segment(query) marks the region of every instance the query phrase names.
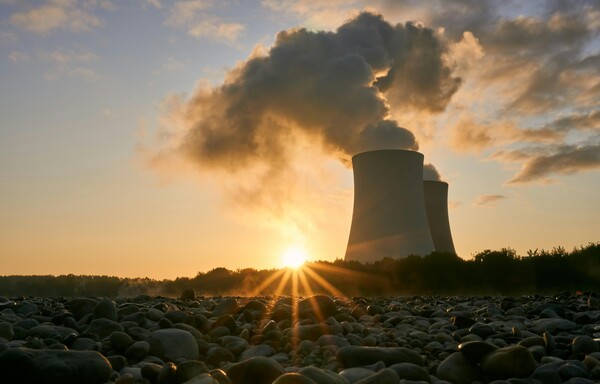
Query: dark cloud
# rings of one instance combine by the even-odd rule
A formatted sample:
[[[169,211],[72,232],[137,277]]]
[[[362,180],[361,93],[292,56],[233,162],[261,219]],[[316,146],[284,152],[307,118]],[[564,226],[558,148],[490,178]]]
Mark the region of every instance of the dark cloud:
[[[419,149],[414,135],[390,118],[390,101],[405,108],[431,113],[443,110],[460,84],[443,58],[446,49],[431,29],[411,23],[391,25],[382,16],[364,12],[332,32],[299,29],[280,32],[273,47],[264,55],[251,57],[229,73],[226,81],[220,86],[199,91],[183,105],[181,120],[186,130],[175,151],[183,154],[203,169],[221,169],[237,171],[259,163],[268,168],[285,168],[289,147],[299,135],[321,144],[326,151],[344,159],[362,151],[378,149]]]
[[[555,174],[572,174],[578,172],[600,169],[600,144],[578,145],[559,145],[550,154],[548,150],[530,153],[523,151],[519,153],[508,153],[504,157],[514,159],[519,158],[528,157],[523,165],[521,170],[513,179],[509,181],[509,184],[516,184],[544,180],[550,175]]]
[[[497,202],[501,200],[506,199],[506,196],[497,194],[497,195],[479,195],[475,201],[475,205],[480,206],[485,206],[489,207],[491,206],[495,206]]]

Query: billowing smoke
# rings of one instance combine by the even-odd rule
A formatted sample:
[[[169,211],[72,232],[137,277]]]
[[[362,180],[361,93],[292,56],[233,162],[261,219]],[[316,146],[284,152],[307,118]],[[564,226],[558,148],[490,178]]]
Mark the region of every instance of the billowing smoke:
[[[430,163],[428,164],[424,164],[423,171],[423,180],[430,181],[442,181],[441,177],[438,171],[434,165]]]
[[[182,106],[184,133],[175,146],[175,152],[193,160],[201,169],[221,169],[233,172],[259,165],[267,169],[263,175],[273,175],[268,169],[285,167],[289,157],[289,149],[300,137],[320,144],[325,151],[345,161],[358,152],[379,149],[419,149],[414,135],[390,117],[389,102],[419,111],[439,112],[443,110],[460,84],[460,79],[452,76],[451,69],[444,59],[446,48],[433,30],[411,23],[392,25],[385,21],[382,16],[364,12],[332,32],[298,29],[280,32],[274,44],[266,54],[255,54],[230,72],[222,85],[199,91]]]

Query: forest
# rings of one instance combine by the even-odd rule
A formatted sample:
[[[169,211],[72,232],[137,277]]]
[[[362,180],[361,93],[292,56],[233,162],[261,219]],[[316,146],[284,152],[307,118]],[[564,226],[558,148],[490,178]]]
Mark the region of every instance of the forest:
[[[130,297],[142,295],[172,297],[179,297],[183,291],[192,289],[197,296],[250,296],[293,295],[304,296],[316,293],[326,293],[337,296],[452,295],[496,295],[553,294],[566,291],[573,292],[600,291],[600,243],[591,243],[568,252],[562,246],[549,250],[531,250],[521,257],[513,249],[487,250],[477,253],[467,260],[450,253],[433,253],[424,257],[414,256],[398,259],[387,258],[368,264],[344,260],[308,262],[299,270],[283,269],[258,270],[249,268],[232,271],[221,267],[205,272],[198,272],[195,277],[181,277],[174,280],[157,280],[146,278],[122,278],[111,276],[68,275],[0,276],[0,297],[78,297],[83,296],[106,297]]]

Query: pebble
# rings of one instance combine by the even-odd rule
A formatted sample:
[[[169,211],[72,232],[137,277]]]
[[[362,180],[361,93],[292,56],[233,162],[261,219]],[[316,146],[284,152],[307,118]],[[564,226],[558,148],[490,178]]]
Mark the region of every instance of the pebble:
[[[188,332],[178,329],[160,329],[151,333],[147,340],[149,344],[149,352],[153,355],[167,361],[175,362],[179,359],[192,360],[197,360],[199,357],[198,345],[192,335]]]
[[[281,297],[200,297],[190,294],[182,299],[142,296],[127,298],[0,298],[0,383],[48,383],[54,368],[68,364],[66,377],[52,381],[63,383],[176,384],[301,383],[336,384],[365,383],[424,384],[472,383],[485,384],[583,384],[600,382],[600,311],[587,305],[587,297],[571,295],[506,297],[426,297],[333,298],[322,294],[303,298]],[[72,373],[84,365],[97,373],[92,377]]]

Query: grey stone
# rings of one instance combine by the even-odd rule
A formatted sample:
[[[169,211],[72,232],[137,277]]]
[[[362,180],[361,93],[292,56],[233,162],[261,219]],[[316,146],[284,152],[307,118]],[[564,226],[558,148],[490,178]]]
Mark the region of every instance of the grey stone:
[[[146,341],[138,341],[133,343],[126,349],[125,354],[128,358],[137,360],[141,360],[149,354],[150,350],[150,344]]]
[[[590,337],[586,335],[579,335],[573,339],[571,347],[572,349],[572,353],[575,354],[587,355],[591,353],[598,352],[600,349],[599,344]]]
[[[100,384],[108,381],[112,374],[113,370],[107,359],[97,352],[90,351],[35,350],[23,348],[14,348],[0,354],[0,370],[3,382],[10,383],[25,383],[48,384],[56,383],[65,384]]]
[[[305,376],[298,373],[287,373],[278,377],[272,384],[320,384]]]
[[[99,339],[102,339],[109,336],[116,331],[124,331],[124,328],[118,323],[114,321],[104,318],[99,318],[92,321],[87,329],[86,333],[92,333],[98,335]]]
[[[343,377],[331,371],[322,369],[312,366],[310,366],[301,368],[298,372],[303,375],[310,378],[314,381],[319,384],[348,384],[348,381]]]
[[[255,357],[232,365],[226,369],[227,376],[229,377],[234,384],[271,384],[278,377],[285,373],[285,371],[279,362],[267,357]]]
[[[215,317],[219,317],[223,315],[234,315],[240,310],[240,306],[235,298],[223,298],[212,311],[212,315]]]
[[[367,378],[375,373],[373,370],[367,368],[361,367],[353,367],[342,370],[340,373],[339,371],[339,376],[343,377],[348,383],[353,384],[360,380]]]
[[[8,322],[2,321],[0,323],[0,338],[3,338],[9,341],[13,339],[14,335],[14,330],[12,324]]]
[[[397,363],[399,364],[394,364],[388,367],[396,372],[399,379],[403,379],[417,381],[429,381],[429,375],[428,371],[424,368],[418,365],[410,363]]]
[[[535,369],[536,363],[530,351],[526,347],[516,345],[495,350],[484,356],[481,362],[481,367],[483,371],[487,376],[498,379],[503,379],[525,377],[529,376]]]
[[[577,324],[571,321],[565,319],[559,318],[547,318],[535,320],[533,325],[532,330],[537,333],[541,333],[545,331],[552,333],[559,331],[569,331],[577,328]]]
[[[275,350],[271,346],[262,344],[260,345],[252,346],[247,349],[240,354],[238,360],[241,361],[246,360],[250,358],[262,356],[263,357],[267,357],[271,356],[275,354]]]
[[[337,349],[336,358],[341,365],[345,367],[353,367],[362,366],[375,363],[381,361],[388,366],[398,363],[406,362],[416,364],[421,366],[425,364],[422,356],[410,349],[402,347],[392,347],[388,348],[372,347],[348,346]]]
[[[298,316],[303,319],[308,318],[314,318],[318,321],[322,321],[336,314],[336,305],[332,298],[326,295],[314,295],[298,301]]]
[[[396,371],[390,368],[384,368],[373,374],[365,378],[355,382],[355,384],[397,384],[401,383],[400,379]]]
[[[198,345],[195,339],[190,333],[183,330],[175,329],[161,329],[151,333],[147,340],[150,346],[150,354],[158,357],[166,361],[174,362],[180,359],[189,360],[197,360],[199,357]]]
[[[187,381],[199,375],[210,372],[205,364],[201,361],[191,360],[187,360],[177,365],[177,382],[182,383]]]
[[[499,348],[498,347],[488,342],[482,341],[468,341],[470,342],[465,342],[458,345],[458,350],[470,361],[474,363],[479,363],[482,357],[487,354]]]
[[[97,304],[96,300],[89,298],[76,298],[69,301],[68,306],[70,312],[74,315],[75,319],[79,320],[86,315],[93,313],[94,309]]]
[[[116,331],[111,333],[110,338],[111,346],[115,349],[120,350],[124,350],[130,346],[134,342],[130,335],[122,331]]]
[[[453,353],[443,360],[437,368],[436,374],[440,379],[448,381],[455,384],[469,384],[474,381],[476,381],[479,376],[479,369],[476,364],[473,363],[460,352]]]
[[[118,317],[116,305],[113,300],[107,299],[103,299],[98,302],[94,308],[93,313],[94,318],[105,318],[113,321],[117,321]]]

